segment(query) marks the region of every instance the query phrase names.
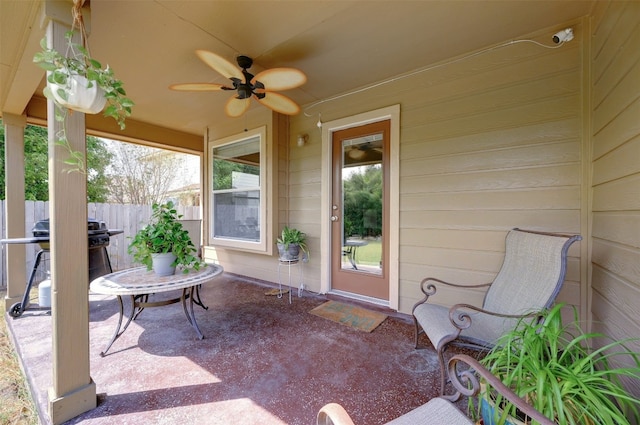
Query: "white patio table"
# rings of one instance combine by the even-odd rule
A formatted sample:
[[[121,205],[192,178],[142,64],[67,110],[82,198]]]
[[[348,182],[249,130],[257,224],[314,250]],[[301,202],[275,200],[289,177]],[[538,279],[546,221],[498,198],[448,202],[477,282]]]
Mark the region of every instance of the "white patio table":
[[[102,276],[92,281],[90,285],[90,291],[97,294],[117,296],[119,304],[119,318],[117,326],[112,338],[105,349],[99,354],[104,357],[115,341],[119,337],[125,332],[131,322],[141,313],[144,308],[158,307],[176,303],[182,302],[184,312],[187,319],[196,332],[199,339],[205,338],[197,325],[192,304],[197,303],[206,310],[208,307],[204,306],[200,299],[199,292],[199,287],[222,273],[223,269],[220,265],[208,264],[198,271],[191,271],[185,274],[178,270],[172,276],[158,276],[152,271],[148,271],[145,266],[119,271]],[[181,296],[173,299],[152,302],[148,300],[150,294],[172,291],[182,289]],[[132,304],[131,311],[124,326],[122,326],[124,311],[122,297],[129,296]]]

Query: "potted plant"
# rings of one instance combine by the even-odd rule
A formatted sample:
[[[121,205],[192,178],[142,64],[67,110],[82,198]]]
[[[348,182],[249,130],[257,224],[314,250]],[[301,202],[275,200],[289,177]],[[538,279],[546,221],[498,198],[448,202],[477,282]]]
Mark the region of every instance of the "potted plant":
[[[148,271],[153,269],[157,274],[161,276],[174,274],[177,266],[181,267],[184,273],[188,273],[190,269],[198,270],[204,264],[195,256],[196,250],[187,231],[178,220],[181,218],[174,206],[173,202],[169,201],[165,204],[153,204],[152,209],[152,214],[150,222],[136,233],[128,247],[128,252],[133,256],[133,260],[147,266]]]
[[[564,325],[562,319],[562,304],[558,304],[542,313],[539,320],[521,320],[516,328],[502,337],[497,344],[481,361],[491,373],[500,379],[503,383],[544,415],[560,424],[623,424],[638,423],[640,401],[625,389],[620,378],[640,379],[640,364],[639,355],[626,347],[629,340],[613,340],[600,333],[585,333],[580,329],[575,311],[573,324]],[[486,382],[479,403],[485,425],[527,423],[526,418],[517,419],[517,409],[494,392]],[[626,366],[612,366],[611,362],[614,358]],[[596,340],[604,345],[599,348],[593,348]],[[500,407],[492,410],[492,405]]]
[[[125,119],[130,116],[134,103],[128,98],[122,81],[115,77],[113,70],[108,65],[103,68],[100,62],[90,56],[89,49],[81,44],[72,42],[74,32],[70,31],[66,33],[67,45],[67,53],[63,54],[56,50],[48,47],[46,38],[41,40],[41,51],[35,54],[33,61],[47,71],[47,86],[44,91],[44,95],[55,103],[55,119],[63,123],[62,129],[56,136],[56,142],[69,149],[71,157],[65,162],[76,167],[80,171],[86,171],[83,153],[73,151],[69,145],[66,135],[65,122],[69,109],[94,114],[104,110],[104,115],[113,118],[118,124],[121,129],[125,129]]]
[[[309,252],[306,243],[306,234],[297,229],[286,226],[282,230],[281,235],[277,240],[277,244],[279,252],[279,258],[283,261],[297,261],[302,250],[303,254],[303,261],[307,258]]]

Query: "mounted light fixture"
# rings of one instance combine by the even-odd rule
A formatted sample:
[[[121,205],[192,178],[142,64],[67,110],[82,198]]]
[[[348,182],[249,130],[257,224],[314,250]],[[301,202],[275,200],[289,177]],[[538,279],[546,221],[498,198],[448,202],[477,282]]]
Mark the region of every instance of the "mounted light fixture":
[[[300,147],[304,146],[306,143],[308,139],[308,135],[306,134],[299,134],[297,138],[297,146]]]

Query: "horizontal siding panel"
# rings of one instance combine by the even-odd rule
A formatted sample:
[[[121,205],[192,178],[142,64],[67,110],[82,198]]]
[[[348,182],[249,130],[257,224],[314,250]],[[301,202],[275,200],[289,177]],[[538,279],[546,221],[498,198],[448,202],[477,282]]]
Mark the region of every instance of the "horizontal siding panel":
[[[593,63],[593,82],[599,83],[603,77],[603,73],[616,72],[611,69],[621,68],[621,64],[617,62],[626,54],[631,54],[631,58],[637,57],[637,40],[629,38],[632,33],[637,33],[638,29],[638,24],[637,20],[640,13],[640,4],[636,1],[612,1],[608,13],[606,20],[601,23],[596,34],[593,38],[593,46],[597,54],[594,58]],[[629,47],[629,50],[624,49],[625,45]]]
[[[606,87],[607,94],[595,110],[593,127],[596,132],[602,128],[608,123],[614,119],[616,115],[634,102],[638,98],[638,94],[640,90],[640,55],[636,45],[636,50],[634,56],[635,64],[622,80],[611,87]]]
[[[596,265],[593,267],[592,276],[592,288],[604,299],[606,299],[624,314],[632,321],[640,325],[640,309],[638,308],[637,301],[640,297],[640,286],[626,281],[604,269]]]
[[[640,134],[640,120],[637,118],[640,117],[640,98],[626,108],[612,121],[593,135],[593,159],[597,159],[601,157],[626,142],[636,137]]]
[[[556,98],[533,103],[517,105],[508,109],[478,113],[473,115],[435,122],[425,122],[429,117],[424,117],[424,124],[416,126],[425,136],[425,141],[471,134],[504,128],[525,126],[548,121],[560,120],[578,115],[580,111],[579,98],[576,94],[561,98]]]
[[[407,176],[416,175],[443,174],[500,169],[520,168],[531,166],[561,164],[580,161],[580,146],[578,141],[565,141],[567,142],[549,144],[515,147],[454,155],[445,157],[441,156],[433,158],[408,158],[403,161],[403,175]]]
[[[599,185],[593,188],[593,211],[612,211],[635,210],[640,210],[640,173],[629,177]]]
[[[640,211],[628,211],[630,212],[612,213],[607,213],[599,212],[593,214],[592,237],[629,246],[630,247],[640,248]]]
[[[627,348],[635,352],[640,352],[640,342],[636,339],[640,332],[640,326],[636,323],[631,322],[628,318],[617,309],[617,307],[605,299],[600,297],[596,292],[594,295],[594,306],[593,310],[594,316],[592,331],[602,333],[609,338],[598,340],[598,345],[603,345],[611,342],[624,340],[630,338],[635,339],[626,343]],[[636,379],[632,380],[627,379],[623,379],[623,383],[627,388],[636,398],[640,398],[640,380]],[[630,358],[621,356],[615,356],[609,359],[611,367],[615,367],[634,366]]]
[[[418,249],[410,247],[401,247],[400,254],[403,263],[408,264],[420,264],[439,267],[454,268],[491,273],[498,271],[504,259],[504,254],[500,252],[480,251],[476,251],[471,249],[463,250],[451,250],[424,248]]]
[[[413,228],[407,229],[402,228],[400,231],[400,245],[414,247],[416,246],[425,247],[451,249],[468,249],[471,247],[478,250],[503,252],[505,248],[505,240],[507,231],[485,231],[463,230],[447,230],[423,228],[424,229],[417,229]]]
[[[640,282],[640,249],[626,247],[607,241],[597,239],[593,239],[592,248],[592,263],[602,268],[607,270],[613,274],[631,282]]]
[[[579,81],[574,78],[575,72],[564,74],[542,77],[537,76],[534,80],[520,80],[518,84],[500,87],[489,87],[483,86],[484,92],[474,93],[472,86],[469,91],[458,85],[458,89],[464,89],[460,96],[436,101],[429,95],[429,90],[427,90],[424,97],[430,101],[418,109],[423,118],[422,124],[470,116],[489,111],[502,111],[528,104],[537,104],[550,99],[575,95],[579,90]]]
[[[426,140],[429,136],[419,127],[403,127],[403,134],[401,159],[475,152],[505,148],[514,148],[520,146],[551,143],[575,138],[580,133],[579,122],[574,118],[532,124],[519,127],[496,129],[489,131],[484,130],[470,135],[462,135],[457,137],[434,140],[430,139]]]
[[[401,177],[401,194],[420,193],[469,191],[488,191],[542,187],[576,186],[580,184],[580,165],[570,164],[572,165],[546,166],[513,170],[505,170],[446,175]]]
[[[496,191],[415,194],[407,194],[401,197],[400,206],[401,211],[426,210],[493,210],[497,209],[524,210],[559,209],[580,209],[580,191],[578,187],[562,187],[558,188],[529,189]]]
[[[549,230],[550,226],[556,227],[552,231],[568,233],[580,233],[580,215],[578,211],[550,211],[542,210],[540,211],[447,211],[401,212],[401,222],[403,228],[425,228],[487,230],[504,230],[516,227],[525,228],[531,230]]]
[[[593,163],[593,185],[597,185],[617,179],[628,175],[640,173],[640,135],[632,140],[600,158]]]

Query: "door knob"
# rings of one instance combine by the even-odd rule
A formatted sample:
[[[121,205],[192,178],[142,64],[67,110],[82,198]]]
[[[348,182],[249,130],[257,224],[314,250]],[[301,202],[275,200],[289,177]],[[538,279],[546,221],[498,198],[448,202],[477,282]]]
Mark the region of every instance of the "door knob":
[[[334,215],[333,214],[330,218],[331,221],[334,222],[338,221],[338,216]]]

